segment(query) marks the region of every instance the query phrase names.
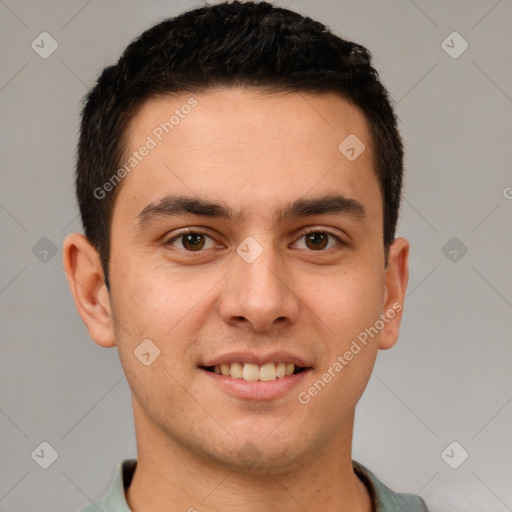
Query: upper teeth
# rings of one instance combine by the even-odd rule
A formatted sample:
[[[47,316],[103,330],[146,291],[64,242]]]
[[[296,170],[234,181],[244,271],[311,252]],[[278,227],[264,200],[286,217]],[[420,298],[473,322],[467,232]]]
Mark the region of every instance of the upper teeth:
[[[251,363],[237,363],[215,365],[215,373],[234,378],[250,381],[270,381],[287,376],[293,375],[296,366],[292,363],[285,363],[281,362],[277,363],[268,363],[263,365],[259,365]]]

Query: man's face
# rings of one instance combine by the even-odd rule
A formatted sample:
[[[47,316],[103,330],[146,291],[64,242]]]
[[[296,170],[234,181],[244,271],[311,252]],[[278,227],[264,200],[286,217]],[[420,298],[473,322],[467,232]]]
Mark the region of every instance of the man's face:
[[[366,385],[374,363],[381,333],[373,336],[341,369],[333,364],[348,351],[359,334],[376,323],[386,307],[386,288],[382,234],[382,197],[373,167],[370,133],[362,113],[335,94],[276,94],[263,96],[250,89],[226,89],[193,95],[197,105],[183,109],[191,94],[147,101],[134,119],[127,133],[130,153],[148,144],[148,135],[156,144],[123,181],[114,209],[110,257],[111,303],[120,358],[133,394],[134,414],[138,430],[211,460],[238,467],[258,463],[262,468],[283,467],[349,440],[355,407]],[[353,162],[337,148],[351,133],[367,147]],[[167,196],[185,196],[197,202],[191,213],[172,209],[179,203]],[[174,114],[179,109],[179,120],[168,134],[157,128]],[[198,208],[200,202],[218,204],[225,213],[219,217],[220,208]],[[282,376],[283,364],[293,365],[294,374]],[[352,201],[325,201],[325,196],[341,196]],[[155,354],[155,346],[161,354],[148,366]],[[320,379],[316,392],[307,392]],[[331,367],[330,380],[322,377]]]

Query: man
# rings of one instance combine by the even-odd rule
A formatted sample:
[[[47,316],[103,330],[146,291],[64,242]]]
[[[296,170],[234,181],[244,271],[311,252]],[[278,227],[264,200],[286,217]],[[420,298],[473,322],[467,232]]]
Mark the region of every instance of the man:
[[[408,277],[408,241],[395,237],[402,182],[402,145],[393,111],[365,48],[334,36],[320,23],[266,3],[234,2],[199,8],[154,26],[130,44],[116,65],[105,69],[84,103],[75,182],[85,234],[69,234],[64,244],[64,264],[76,305],[94,341],[103,348],[116,346],[131,390],[139,458],[120,462],[112,487],[102,501],[84,508],[86,512],[263,511],[382,512],[427,510],[420,497],[393,492],[367,469],[350,458],[355,408],[368,382],[379,349],[390,349],[397,341]]]

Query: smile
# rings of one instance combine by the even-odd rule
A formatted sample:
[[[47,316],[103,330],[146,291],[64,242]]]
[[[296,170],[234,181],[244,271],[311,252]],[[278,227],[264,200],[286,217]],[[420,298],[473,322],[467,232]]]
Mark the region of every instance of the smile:
[[[252,363],[248,363],[232,362],[234,363],[220,364],[212,366],[204,367],[205,370],[234,379],[239,379],[247,381],[261,381],[265,382],[288,377],[294,374],[302,372],[306,369],[291,363],[280,362],[274,363],[273,362],[260,365]]]

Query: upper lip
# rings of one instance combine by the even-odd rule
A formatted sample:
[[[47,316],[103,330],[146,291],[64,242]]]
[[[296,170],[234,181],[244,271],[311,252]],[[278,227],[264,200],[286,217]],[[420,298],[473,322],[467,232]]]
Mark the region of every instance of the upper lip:
[[[269,363],[276,363],[280,362],[287,363],[292,363],[300,367],[306,368],[311,366],[305,359],[289,352],[285,351],[276,351],[264,354],[259,354],[247,351],[236,351],[214,356],[205,360],[200,366],[207,367],[238,362],[239,363],[249,363],[261,365]]]

